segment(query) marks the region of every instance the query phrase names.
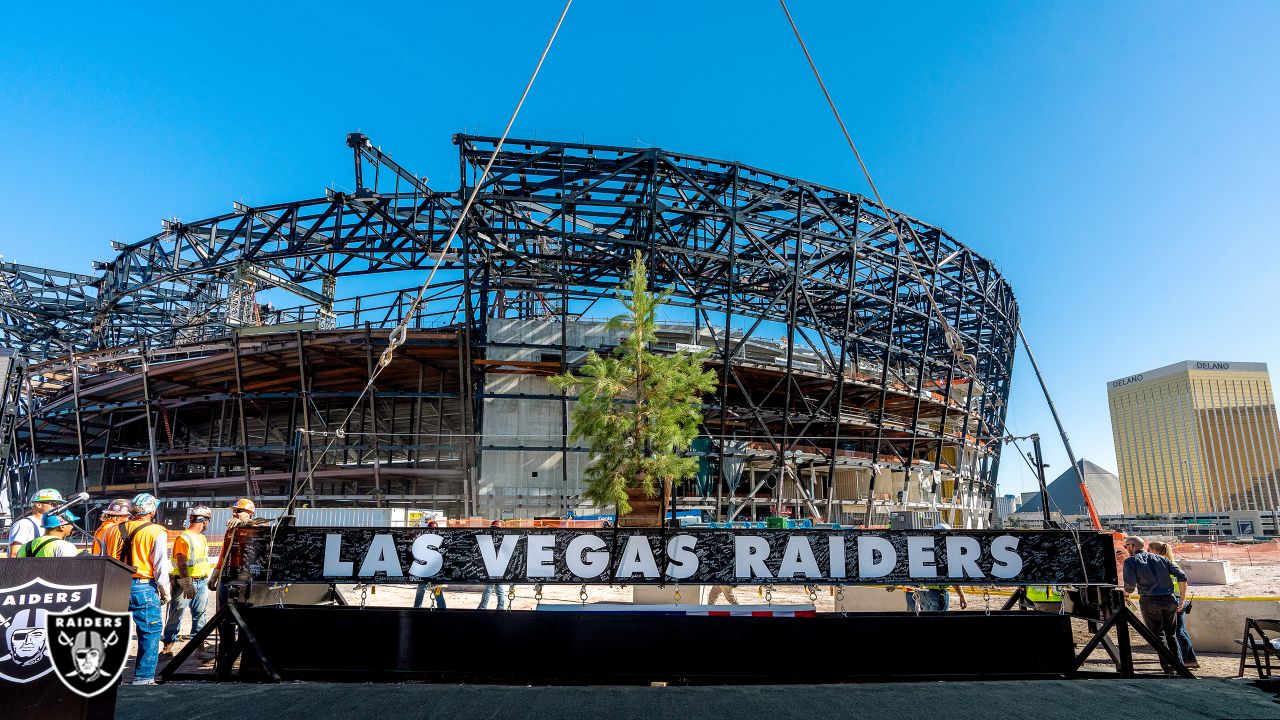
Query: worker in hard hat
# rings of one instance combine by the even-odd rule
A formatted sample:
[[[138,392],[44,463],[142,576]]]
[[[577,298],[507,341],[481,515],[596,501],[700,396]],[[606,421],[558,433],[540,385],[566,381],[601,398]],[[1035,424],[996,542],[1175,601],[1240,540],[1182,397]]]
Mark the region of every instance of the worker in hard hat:
[[[234,503],[230,508],[232,515],[232,519],[242,523],[252,520],[256,512],[256,507],[253,501],[248,498],[241,498]]]
[[[138,651],[133,680],[133,685],[153,685],[158,658],[159,645],[162,629],[162,608],[168,601],[168,577],[171,567],[168,549],[168,534],[162,526],[153,521],[160,501],[150,493],[140,493],[130,500],[131,520],[114,525],[115,533],[108,531],[107,539],[110,544],[112,535],[119,535],[119,559],[134,568],[129,607],[137,633]]]
[[[112,500],[106,509],[102,510],[99,528],[95,531],[90,553],[97,555],[115,557],[119,552],[112,553],[104,541],[106,535],[109,528],[128,519],[131,510],[128,499],[121,498]]]
[[[21,546],[42,536],[43,529],[41,522],[44,513],[63,503],[64,499],[60,492],[51,488],[46,488],[38,491],[30,497],[31,508],[28,514],[13,523],[9,529],[8,542],[9,557],[14,557]]]
[[[233,541],[233,530],[238,526],[260,523],[255,519],[256,507],[253,501],[248,498],[240,498],[230,506],[231,516],[227,521],[222,548],[208,584],[209,588],[216,591],[219,604],[224,604],[227,600],[227,591],[220,581],[223,564],[225,560],[230,554],[230,546]]]
[[[75,529],[74,521],[80,519],[68,510],[57,513],[45,513],[42,518],[43,535],[20,546],[14,557],[75,557],[80,551],[67,539]]]
[[[191,636],[197,634],[204,624],[208,580],[212,569],[208,559],[208,544],[204,534],[207,529],[212,513],[209,507],[201,505],[192,508],[188,514],[188,526],[174,541],[171,559],[172,563],[170,595],[166,622],[162,636],[162,655],[171,654],[179,632],[184,608],[189,609],[191,617]]]

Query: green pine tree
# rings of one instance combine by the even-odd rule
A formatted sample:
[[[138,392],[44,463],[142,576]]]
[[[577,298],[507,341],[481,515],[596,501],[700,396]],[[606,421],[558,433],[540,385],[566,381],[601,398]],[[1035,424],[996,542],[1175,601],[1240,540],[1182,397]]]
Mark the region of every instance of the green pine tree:
[[[702,369],[707,352],[695,354],[681,351],[670,355],[652,353],[648,346],[657,339],[656,309],[666,301],[669,293],[654,294],[649,290],[645,263],[637,251],[628,280],[618,288],[617,296],[627,312],[610,320],[608,327],[628,331],[624,341],[607,358],[590,351],[578,374],[567,373],[550,378],[552,385],[560,390],[578,389],[578,403],[573,413],[572,440],[586,439],[594,456],[584,475],[584,498],[601,508],[617,505],[619,516],[631,512],[626,488],[640,488],[648,498],[656,495],[659,484],[668,486],[697,475],[697,458],[684,456],[697,434],[702,417],[701,398],[717,388],[715,373]]]

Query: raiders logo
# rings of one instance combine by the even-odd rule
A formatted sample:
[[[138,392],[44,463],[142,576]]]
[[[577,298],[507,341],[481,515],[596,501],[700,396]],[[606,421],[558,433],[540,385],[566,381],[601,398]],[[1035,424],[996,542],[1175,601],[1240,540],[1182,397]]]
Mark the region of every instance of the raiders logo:
[[[91,607],[85,607],[79,610],[65,613],[50,613],[46,616],[49,654],[58,677],[70,690],[85,697],[93,697],[113,686],[118,680],[125,666],[128,654],[131,624],[131,614],[104,611]]]
[[[72,611],[92,604],[96,599],[96,587],[92,585],[76,586],[59,585],[36,578],[20,586],[0,589],[0,627],[3,633],[4,646],[0,648],[0,678],[17,683],[27,683],[43,676],[53,669],[49,659],[50,640],[46,626],[48,613]]]

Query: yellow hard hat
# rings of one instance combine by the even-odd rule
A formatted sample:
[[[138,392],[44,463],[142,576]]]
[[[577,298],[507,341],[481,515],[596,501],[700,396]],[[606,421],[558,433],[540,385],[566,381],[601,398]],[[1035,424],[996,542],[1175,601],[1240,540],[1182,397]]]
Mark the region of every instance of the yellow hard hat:
[[[256,514],[256,507],[252,500],[245,498],[241,498],[234,503],[231,507],[232,510],[245,510],[252,514]]]

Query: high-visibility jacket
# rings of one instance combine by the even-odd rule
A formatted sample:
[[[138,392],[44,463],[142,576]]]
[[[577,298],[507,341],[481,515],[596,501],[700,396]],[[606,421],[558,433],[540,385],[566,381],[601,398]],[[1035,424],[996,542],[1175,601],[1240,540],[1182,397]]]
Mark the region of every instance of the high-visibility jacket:
[[[112,520],[104,523],[95,531],[90,551],[93,554],[102,556],[119,557],[119,550],[118,545],[120,541],[118,533],[114,535],[114,547],[109,546],[107,540],[108,531],[122,523],[120,521]]]
[[[1061,602],[1062,598],[1061,594],[1053,586],[1041,585],[1031,585],[1026,587],[1026,598],[1032,602],[1042,602],[1046,603],[1057,602]]]
[[[77,555],[78,551],[73,544],[63,539],[49,536],[43,536],[26,543],[20,547],[15,556],[20,558],[29,557],[33,558],[64,557]]]
[[[117,532],[108,534],[108,540],[112,540],[112,535],[116,535],[117,558],[123,551],[123,539],[133,532],[130,557],[122,560],[135,568],[133,577],[137,579],[154,579],[168,571],[167,552],[167,533],[163,527],[157,524],[142,520],[133,520],[115,525]],[[160,552],[156,552],[158,546]]]
[[[195,579],[206,578],[211,574],[211,567],[208,561],[208,545],[207,540],[203,534],[188,529],[184,531],[175,539],[171,556],[171,561],[173,565],[172,574],[178,577],[184,576],[179,569],[176,558],[181,555],[186,557],[187,567],[187,572],[185,576]]]

